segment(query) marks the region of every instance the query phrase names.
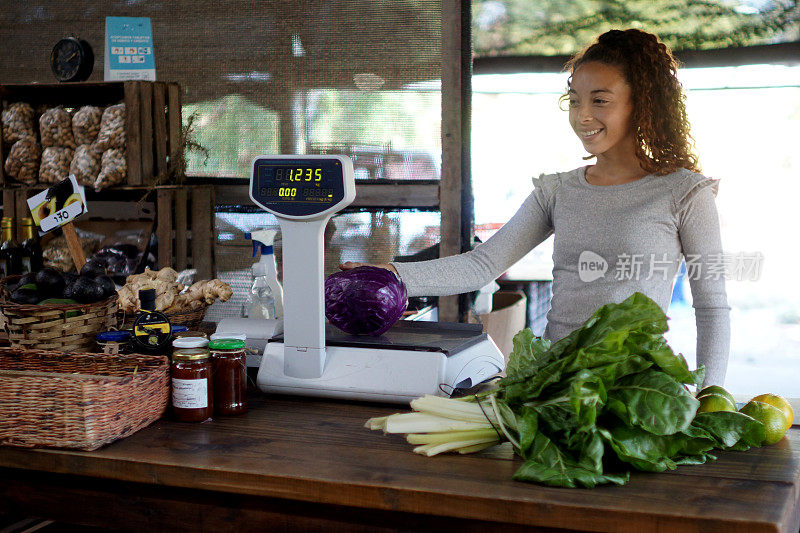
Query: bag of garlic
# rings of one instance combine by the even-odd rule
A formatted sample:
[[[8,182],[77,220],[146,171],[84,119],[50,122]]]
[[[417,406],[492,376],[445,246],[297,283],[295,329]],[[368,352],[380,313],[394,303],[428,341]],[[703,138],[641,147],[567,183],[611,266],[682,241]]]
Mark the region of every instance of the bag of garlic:
[[[59,106],[47,110],[39,117],[39,125],[41,141],[43,147],[61,147],[75,149],[76,145],[72,130],[72,118],[68,112]]]

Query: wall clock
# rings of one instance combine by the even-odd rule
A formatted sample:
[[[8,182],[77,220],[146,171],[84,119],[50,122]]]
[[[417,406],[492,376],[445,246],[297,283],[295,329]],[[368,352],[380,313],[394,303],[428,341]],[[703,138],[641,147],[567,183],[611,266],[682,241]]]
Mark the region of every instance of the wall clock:
[[[80,81],[84,81],[88,79],[93,69],[94,57],[92,49],[86,41],[73,37],[67,37],[57,42],[52,51],[50,61],[52,71],[57,79],[63,82]]]

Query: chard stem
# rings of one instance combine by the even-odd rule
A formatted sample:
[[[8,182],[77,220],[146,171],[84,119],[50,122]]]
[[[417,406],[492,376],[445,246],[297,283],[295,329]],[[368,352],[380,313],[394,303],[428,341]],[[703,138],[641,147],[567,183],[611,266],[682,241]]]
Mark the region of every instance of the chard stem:
[[[490,398],[491,405],[498,423],[503,433],[512,445],[518,450],[520,449],[519,442],[512,437],[506,428],[504,423],[503,423],[501,414],[498,406],[496,400],[496,395],[491,395]]]

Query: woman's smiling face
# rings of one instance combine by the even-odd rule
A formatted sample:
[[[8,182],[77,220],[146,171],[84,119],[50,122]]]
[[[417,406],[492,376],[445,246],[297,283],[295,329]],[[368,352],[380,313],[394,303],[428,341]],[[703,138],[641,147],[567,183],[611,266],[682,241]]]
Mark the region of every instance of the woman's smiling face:
[[[619,68],[599,62],[588,62],[579,66],[572,75],[568,92],[569,100],[569,118],[571,126],[589,153],[598,156],[602,154],[609,156],[619,155],[628,156],[634,151],[635,141],[631,120],[633,109],[631,89]]]

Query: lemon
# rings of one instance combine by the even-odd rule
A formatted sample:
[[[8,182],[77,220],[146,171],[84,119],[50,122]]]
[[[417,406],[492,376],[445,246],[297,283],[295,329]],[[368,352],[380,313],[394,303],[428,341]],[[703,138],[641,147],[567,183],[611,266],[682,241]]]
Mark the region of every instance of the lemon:
[[[733,403],[726,397],[720,394],[710,393],[698,398],[700,402],[697,412],[698,413],[724,411],[736,411],[735,403]]]
[[[766,437],[761,445],[772,445],[779,441],[784,435],[786,431],[786,418],[781,410],[774,406],[763,402],[752,400],[740,409],[740,412],[749,416],[764,424]]]
[[[751,401],[758,401],[769,404],[779,409],[784,415],[787,421],[786,427],[783,429],[787,430],[792,424],[794,417],[793,409],[787,400],[778,395],[772,394],[763,394],[753,397]]]
[[[704,396],[710,394],[716,394],[724,396],[734,407],[736,404],[735,400],[731,393],[722,387],[715,385],[710,386],[706,387],[699,391],[696,396],[698,400],[699,399]]]

